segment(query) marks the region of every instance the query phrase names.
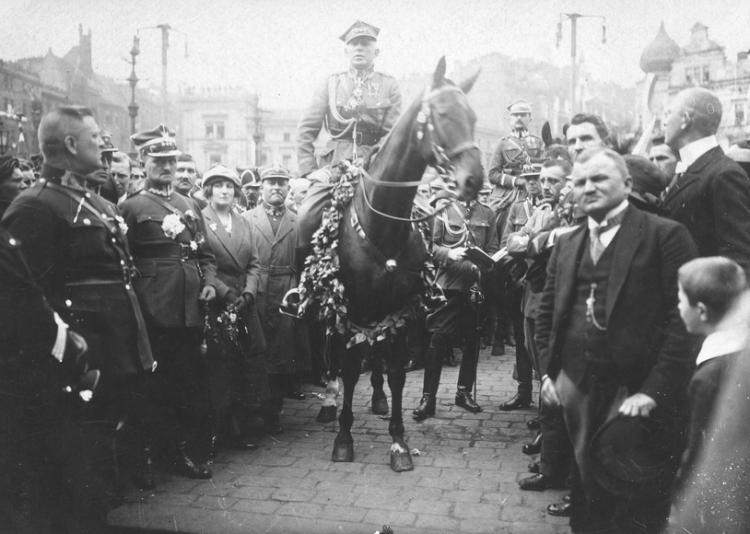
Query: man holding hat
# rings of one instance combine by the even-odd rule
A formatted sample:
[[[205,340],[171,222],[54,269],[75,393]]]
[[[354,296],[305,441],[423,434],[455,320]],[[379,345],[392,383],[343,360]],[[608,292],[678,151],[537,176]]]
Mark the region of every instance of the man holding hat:
[[[623,158],[611,149],[594,148],[578,154],[571,177],[579,205],[587,215],[587,222],[558,237],[548,264],[546,281],[536,317],[536,340],[542,377],[541,398],[549,406],[561,405],[573,447],[579,477],[572,489],[571,526],[574,532],[661,532],[666,523],[670,505],[669,482],[674,476],[679,458],[679,421],[693,362],[690,342],[677,310],[677,269],[696,255],[696,246],[684,226],[634,208],[627,200],[633,183]],[[606,469],[606,480],[598,466],[604,452],[592,438],[613,418],[618,425],[637,419],[649,419],[650,427],[663,433],[666,453],[660,457],[666,466],[660,487],[646,486],[624,493],[608,478],[620,476],[622,470]],[[641,457],[634,442],[631,456],[626,461],[638,463]]]
[[[358,159],[366,157],[374,146],[391,130],[401,112],[401,94],[395,78],[374,70],[374,62],[378,55],[377,40],[379,28],[358,20],[339,37],[345,44],[345,52],[349,62],[349,70],[330,75],[314,94],[312,102],[298,124],[297,153],[300,175],[311,179],[312,183],[306,201],[299,209],[300,256],[306,256],[306,250],[313,233],[319,228],[323,210],[330,202],[329,196],[331,176],[329,172],[313,173],[319,166],[314,153],[314,143],[323,127],[332,137],[319,157],[320,166],[333,165],[345,159]]]
[[[180,153],[176,145],[173,132],[162,124],[153,129],[133,135],[131,139],[136,147],[146,175],[145,188],[123,202],[121,208],[128,230],[128,240],[140,276],[134,283],[147,323],[155,358],[158,363],[153,398],[160,407],[169,411],[177,424],[175,468],[178,472],[192,478],[209,478],[212,474],[206,467],[193,461],[188,452],[188,441],[208,412],[208,393],[201,352],[204,318],[202,302],[212,301],[216,294],[216,268],[213,254],[205,239],[205,225],[200,209],[195,201],[174,191],[173,186],[177,157]],[[148,457],[149,451],[147,447],[143,453]]]
[[[297,399],[304,399],[295,374],[309,369],[310,362],[307,332],[303,324],[279,312],[279,307],[286,292],[296,286],[298,279],[294,268],[295,250],[297,243],[297,216],[285,207],[285,200],[289,192],[289,181],[291,176],[288,170],[280,166],[270,166],[261,170],[261,203],[243,215],[250,223],[257,247],[260,266],[260,276],[258,288],[257,306],[267,343],[266,357],[269,364],[269,381],[271,388],[272,401],[266,416],[267,430],[272,433],[282,431],[279,419],[283,396],[290,396]]]

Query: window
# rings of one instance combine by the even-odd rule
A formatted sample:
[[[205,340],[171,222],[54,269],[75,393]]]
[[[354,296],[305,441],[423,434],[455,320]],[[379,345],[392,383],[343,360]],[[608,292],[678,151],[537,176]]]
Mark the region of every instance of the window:
[[[291,140],[291,135],[289,132],[285,132],[283,135],[283,141],[286,142],[290,142]]]
[[[288,169],[290,167],[291,163],[291,155],[283,155],[282,158],[282,165],[286,168]]]
[[[222,163],[222,159],[221,154],[215,153],[213,153],[209,155],[209,165],[211,166]]]
[[[734,121],[735,126],[743,126],[745,123],[745,115],[744,106],[742,102],[736,102],[734,105],[734,111],[735,123]]]
[[[214,139],[223,140],[225,137],[225,126],[223,121],[208,121],[205,125],[205,137],[209,139]]]

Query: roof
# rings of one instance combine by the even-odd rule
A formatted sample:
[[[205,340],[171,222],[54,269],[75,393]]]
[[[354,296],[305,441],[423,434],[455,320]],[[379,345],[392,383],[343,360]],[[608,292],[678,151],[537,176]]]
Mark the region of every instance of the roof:
[[[640,67],[645,73],[669,71],[673,62],[680,54],[680,46],[667,34],[664,23],[662,20],[657,34],[653,41],[644,49],[640,59]]]

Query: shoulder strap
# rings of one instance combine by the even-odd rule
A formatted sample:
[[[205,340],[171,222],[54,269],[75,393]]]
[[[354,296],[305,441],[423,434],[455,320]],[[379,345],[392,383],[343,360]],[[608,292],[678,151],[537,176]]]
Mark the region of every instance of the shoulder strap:
[[[104,224],[107,229],[114,234],[118,234],[116,225],[104,217],[102,215],[101,211],[96,209],[89,201],[85,195],[85,193],[78,196],[70,189],[62,186],[54,182],[47,181],[45,185],[52,190],[61,194],[67,197],[80,206],[76,215],[77,218],[81,208],[84,207],[95,217]]]

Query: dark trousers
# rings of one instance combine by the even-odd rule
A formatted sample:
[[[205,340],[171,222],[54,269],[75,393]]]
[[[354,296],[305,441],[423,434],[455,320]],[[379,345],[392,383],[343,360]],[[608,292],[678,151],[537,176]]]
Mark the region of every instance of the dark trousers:
[[[458,340],[462,349],[462,357],[457,386],[462,388],[471,389],[475,383],[478,359],[478,349],[479,337],[477,329],[477,311],[468,294],[456,291],[446,291],[447,303],[441,308],[430,314],[427,319],[427,328],[431,333],[430,341],[425,369],[423,392],[435,395],[438,389],[443,359],[452,349],[454,339]]]
[[[608,534],[631,533],[656,534],[662,532],[668,519],[671,496],[669,491],[662,490],[627,496],[613,494],[597,483],[591,472],[588,459],[590,455],[589,444],[596,430],[610,417],[614,416],[628,393],[626,387],[617,385],[616,379],[601,379],[587,371],[582,384],[575,384],[563,370],[559,373],[555,384],[562,406],[566,425],[573,445],[577,469],[577,475],[572,486],[573,513],[570,524],[574,533]],[[663,481],[666,488],[670,487],[669,481]]]
[[[153,378],[153,386],[151,390],[151,397],[157,408],[168,418],[167,422],[175,426],[174,435],[179,443],[206,436],[198,436],[199,431],[205,431],[210,406],[205,357],[200,351],[202,332],[200,328],[172,328],[150,327],[149,332],[154,356],[157,361],[157,368]]]
[[[526,347],[526,341],[524,333],[524,317],[522,309],[522,304],[523,288],[513,285],[509,285],[506,290],[506,307],[507,313],[513,326],[513,333],[515,344],[515,358],[516,362],[515,371],[515,377],[518,383],[518,392],[525,395],[531,395],[532,387],[532,364],[530,355]]]

